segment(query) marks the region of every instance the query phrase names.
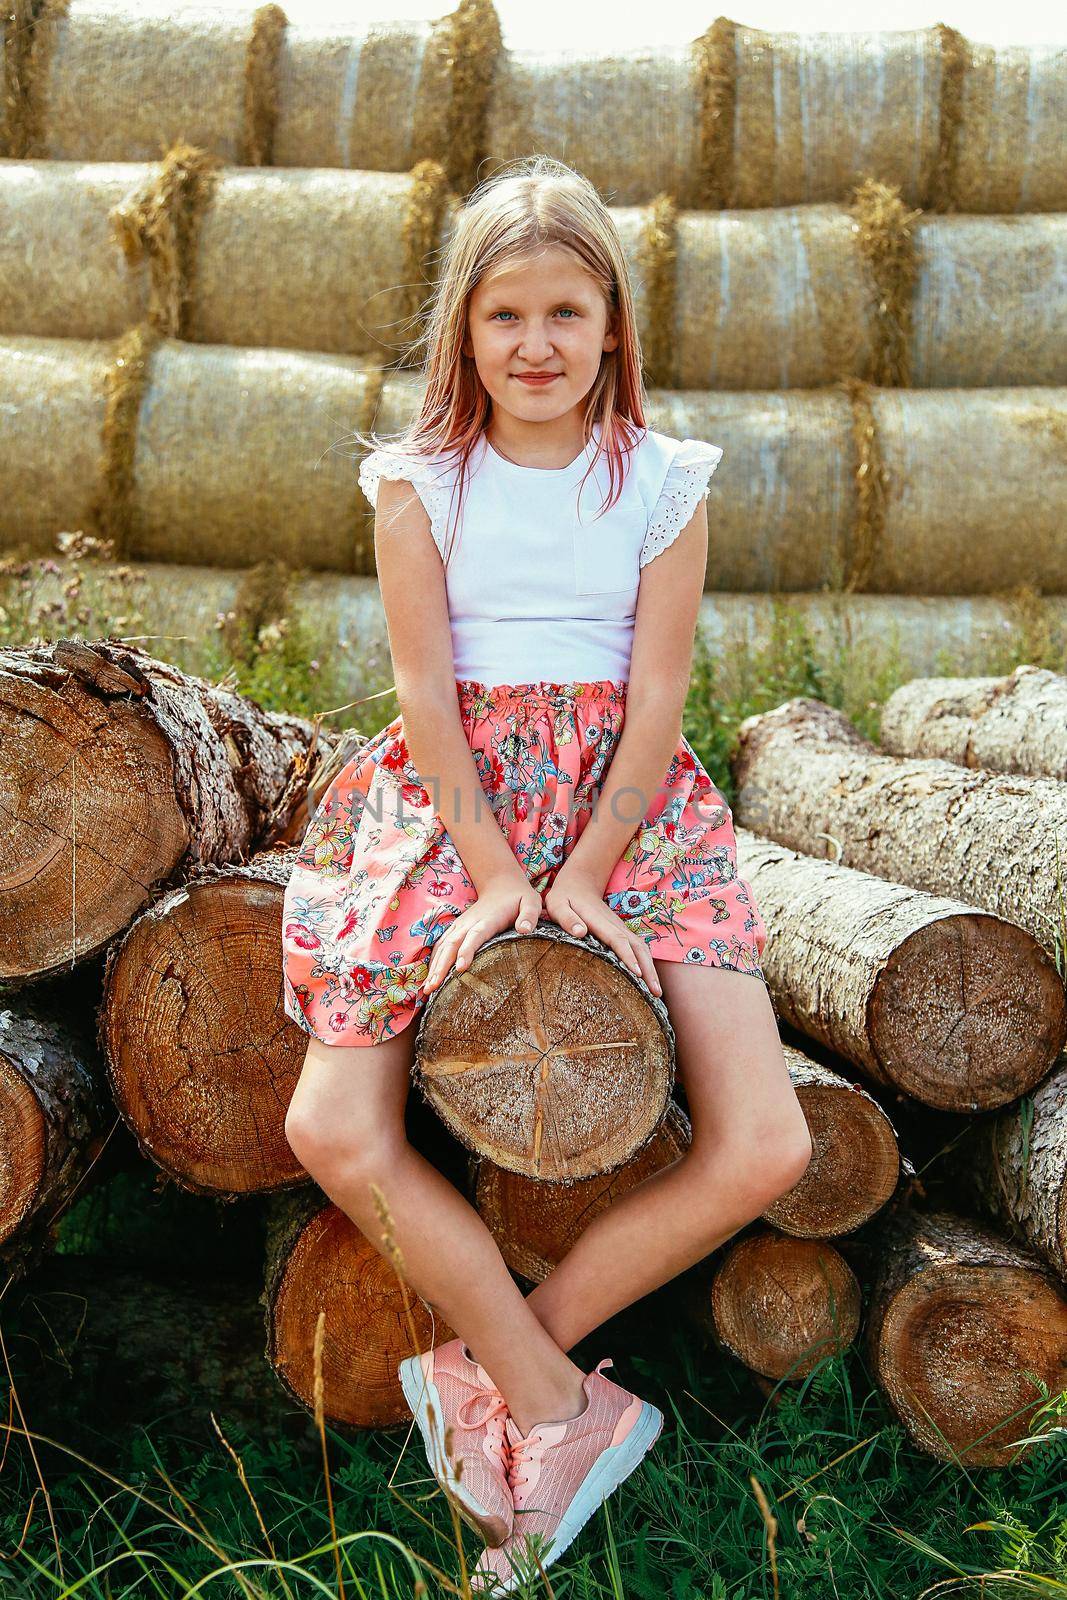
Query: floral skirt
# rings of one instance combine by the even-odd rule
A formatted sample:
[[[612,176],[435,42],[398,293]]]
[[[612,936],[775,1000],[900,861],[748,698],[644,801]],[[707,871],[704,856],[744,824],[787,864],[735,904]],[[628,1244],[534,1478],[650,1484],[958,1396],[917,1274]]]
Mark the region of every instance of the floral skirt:
[[[398,1034],[428,998],[420,994],[435,942],[478,895],[407,749],[401,716],[370,738],[330,784],[306,830],[284,897],[282,950],[284,1011],[306,1031],[329,1045],[374,1045]],[[611,681],[494,685],[456,679],[460,714],[486,799],[485,820],[500,826],[533,888],[544,894],[585,827],[623,731],[627,685]],[[720,966],[758,977],[767,933],[748,886],[737,874],[733,815],[685,738],[681,737],[662,783],[605,885],[603,900],[631,930],[643,936],[654,959]]]

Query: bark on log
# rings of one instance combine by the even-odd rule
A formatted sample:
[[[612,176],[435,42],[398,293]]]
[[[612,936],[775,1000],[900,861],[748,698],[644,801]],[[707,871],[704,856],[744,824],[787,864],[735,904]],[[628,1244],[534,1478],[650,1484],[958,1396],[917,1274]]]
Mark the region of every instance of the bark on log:
[[[471,1189],[477,1210],[493,1235],[508,1266],[534,1284],[543,1281],[574,1244],[594,1217],[652,1174],[673,1165],[690,1145],[691,1132],[688,1117],[676,1101],[670,1100],[662,1122],[640,1153],[611,1173],[569,1182],[537,1180],[500,1167],[485,1157],[471,1159]]]
[[[783,1233],[802,1238],[829,1238],[853,1232],[886,1205],[896,1190],[901,1168],[896,1132],[887,1114],[861,1086],[807,1058],[789,1044],[782,1044],[787,1067],[812,1138],[813,1156],[800,1181],[763,1211],[761,1219]]]
[[[1062,1056],[1056,1068],[1032,1093],[993,1117],[976,1119],[945,1160],[948,1171],[976,1206],[1049,1262],[1061,1278],[1067,1281],[1067,1058]]]
[[[0,981],[19,985],[102,950],[160,888],[180,882],[201,863],[243,861],[252,849],[284,833],[302,791],[288,781],[296,757],[307,758],[315,735],[312,725],[295,717],[265,712],[254,701],[185,674],[137,648],[111,640],[66,639],[22,649],[0,650],[0,805],[7,816],[0,843]]]
[[[466,1147],[509,1171],[547,1180],[578,1179],[611,1172],[638,1154],[663,1120],[674,1079],[674,1036],[665,1005],[592,934],[579,940],[546,919],[528,936],[507,930],[486,941],[465,972],[453,971],[422,1009],[417,1025],[413,1077],[441,1119]]]
[[[83,985],[56,980],[0,1006],[0,1247],[6,1270],[22,1277],[52,1245],[54,1225],[84,1186],[116,1120],[92,1026],[92,1011],[84,1006]]]
[[[736,827],[738,864],[772,933],[764,954],[764,968],[780,1018],[828,1046],[878,1082],[940,1110],[978,1111],[1000,1107],[1025,1092],[1047,1073],[1067,1034],[1067,997],[1052,958],[1032,936],[1010,922],[958,901],[807,855]]]
[[[297,851],[292,848],[263,850],[245,865],[202,867],[182,886],[165,893],[114,942],[107,955],[98,1033],[115,1102],[145,1156],[188,1191],[225,1197],[291,1186],[308,1176],[285,1137],[284,1118],[303,1065],[306,1039],[283,1011],[280,956],[283,897]]]
[[[405,1294],[393,1266],[335,1204],[331,1204],[316,1186],[269,1201],[263,1302],[267,1334],[267,1359],[282,1384],[303,1407],[315,1411],[315,1337],[320,1312],[325,1314],[321,1372],[323,1414],[330,1425],[358,1428],[388,1427],[411,1420],[396,1371],[401,1360],[455,1337],[452,1329],[407,1285],[406,1298],[412,1325],[405,1310]]]
[[[284,1436],[308,1463],[321,1465],[321,1446],[303,1411],[295,1411],[263,1357],[261,1285],[224,1274],[177,1272],[120,1264],[106,1256],[66,1254],[48,1259],[4,1298],[4,1334],[23,1416],[16,1410],[4,1426],[24,1427],[58,1441],[55,1448],[33,1441],[48,1481],[77,1469],[69,1450],[78,1450],[93,1462],[119,1472],[129,1464],[130,1436],[146,1427],[180,1434],[200,1448],[222,1450],[211,1416],[229,1439],[235,1422],[259,1442]]]
[[[741,723],[735,768],[735,821],[778,842],[816,856],[829,855],[831,841],[839,847],[841,862],[890,880],[959,899],[1020,925],[1054,955],[1063,917],[1057,885],[1057,840],[1067,839],[1067,787],[1055,780],[966,770],[942,760],[897,758],[878,751],[841,712],[812,698],[798,697]]]
[[[715,1333],[723,1345],[746,1366],[768,1378],[803,1378],[829,1354],[838,1354],[853,1342],[859,1326],[861,1296],[858,1282],[842,1255],[828,1242],[797,1239],[763,1228],[744,1236],[728,1250],[712,1281],[710,1308]]]
[[[968,768],[1067,779],[1067,676],[1031,665],[1022,665],[1003,677],[919,678],[904,684],[891,695],[883,708],[879,734],[882,747],[892,754],[911,757],[940,758]]]
[[[871,1367],[915,1444],[940,1460],[961,1459],[969,1465],[1006,1465],[1028,1452],[1012,1450],[1011,1442],[1027,1437],[1040,1396],[1025,1373],[1036,1373],[1055,1395],[1067,1386],[1067,1300],[1063,1286],[1037,1257],[970,1219],[945,1212],[900,1213],[890,1218],[881,1233],[882,1265],[871,1295],[867,1334]]]

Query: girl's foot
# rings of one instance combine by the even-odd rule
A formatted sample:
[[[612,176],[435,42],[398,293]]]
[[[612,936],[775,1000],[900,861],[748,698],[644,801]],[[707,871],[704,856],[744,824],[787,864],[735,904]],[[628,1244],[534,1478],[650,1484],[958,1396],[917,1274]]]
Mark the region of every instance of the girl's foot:
[[[507,1405],[483,1368],[471,1359],[459,1337],[400,1364],[398,1371],[405,1398],[419,1425],[430,1468],[446,1493],[452,1496],[461,1515],[491,1547],[499,1545],[510,1535],[513,1523],[513,1501],[508,1476],[510,1449],[504,1433]]]
[[[664,1423],[661,1411],[603,1376],[602,1368],[613,1363],[606,1357],[582,1382],[588,1401],[582,1414],[565,1422],[537,1424],[524,1439],[510,1415],[504,1423],[511,1452],[510,1480],[514,1504],[514,1533],[498,1547],[484,1550],[471,1576],[474,1593],[495,1596],[510,1593],[539,1570],[533,1551],[544,1568],[559,1557],[608,1495],[632,1473],[657,1439]]]

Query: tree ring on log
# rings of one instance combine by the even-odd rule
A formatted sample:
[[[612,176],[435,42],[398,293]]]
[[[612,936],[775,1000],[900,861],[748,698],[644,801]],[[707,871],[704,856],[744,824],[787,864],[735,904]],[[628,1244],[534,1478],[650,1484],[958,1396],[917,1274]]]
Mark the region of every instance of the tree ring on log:
[[[109,702],[106,709],[74,679],[45,687],[11,670],[0,672],[0,745],[6,750],[0,806],[6,822],[0,833],[0,946],[12,959],[0,958],[0,977],[15,980],[49,974],[98,949],[143,906],[153,884],[165,878],[188,847],[189,831],[177,794],[171,749],[162,733],[143,716],[139,703]]]
[[[804,1377],[829,1354],[838,1354],[854,1341],[859,1325],[862,1296],[856,1276],[842,1256],[829,1242],[786,1237],[768,1228],[744,1237],[734,1245],[713,1279],[711,1300],[714,1328],[725,1347],[748,1367],[768,1378],[793,1380]]]
[[[466,972],[451,971],[439,990],[425,1003],[417,1028],[412,1075],[435,1112],[465,1146],[507,1170],[543,1180],[578,1179],[612,1171],[633,1157],[652,1137],[664,1115],[674,1079],[675,1045],[666,1007],[609,948],[590,935],[578,939],[547,920],[530,935],[508,929],[484,942]]]
[[[977,912],[932,920],[895,946],[870,994],[867,1015],[869,1039],[884,1079],[934,1109],[981,1112],[1008,1104],[1041,1078],[1065,1040],[1065,987],[1050,956],[1016,925],[995,915]]]

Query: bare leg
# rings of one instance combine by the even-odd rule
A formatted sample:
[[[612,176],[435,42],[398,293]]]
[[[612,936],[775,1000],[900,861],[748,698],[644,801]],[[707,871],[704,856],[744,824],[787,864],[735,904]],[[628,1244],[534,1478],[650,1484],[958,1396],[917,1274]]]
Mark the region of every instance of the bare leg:
[[[704,1257],[798,1182],[811,1156],[810,1136],[784,1060],[769,995],[758,977],[713,967],[658,961],[656,966],[676,1036],[677,1066],[689,1105],[693,1134],[691,1149],[670,1167],[654,1174],[596,1215],[561,1262],[527,1297],[528,1304],[564,1352],[620,1310]]]
[[[546,1331],[511,1275],[489,1230],[460,1192],[409,1144],[403,1114],[409,1090],[414,1031],[411,1025],[377,1046],[333,1047],[311,1038],[302,1072],[286,1116],[285,1131],[292,1149],[318,1184],[379,1251],[385,1252],[382,1231],[370,1184],[379,1186],[390,1211],[407,1283],[447,1320],[498,1386],[523,1433],[540,1420],[572,1418],[584,1408],[583,1374]]]

